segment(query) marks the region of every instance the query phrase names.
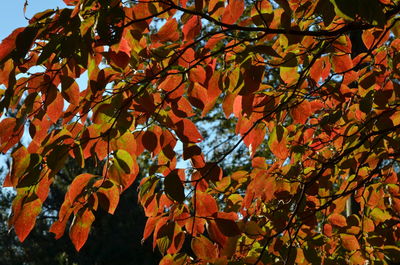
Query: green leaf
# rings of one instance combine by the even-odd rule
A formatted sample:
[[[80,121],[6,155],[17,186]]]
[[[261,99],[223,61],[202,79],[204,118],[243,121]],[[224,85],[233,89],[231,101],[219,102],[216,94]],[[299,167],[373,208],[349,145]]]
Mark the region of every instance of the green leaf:
[[[388,212],[383,210],[379,208],[375,208],[371,211],[370,215],[371,217],[374,221],[382,222],[386,222],[384,221],[391,219],[392,217]]]
[[[373,25],[377,25],[381,27],[385,25],[386,21],[385,14],[384,14],[382,5],[380,4],[378,0],[331,0],[331,1],[335,7],[335,10],[338,16],[342,17],[349,20],[355,20],[358,15],[363,19]]]
[[[126,151],[122,149],[120,149],[115,153],[115,157],[114,161],[117,162],[118,166],[122,169],[124,173],[128,174],[132,172],[134,161],[131,155]]]

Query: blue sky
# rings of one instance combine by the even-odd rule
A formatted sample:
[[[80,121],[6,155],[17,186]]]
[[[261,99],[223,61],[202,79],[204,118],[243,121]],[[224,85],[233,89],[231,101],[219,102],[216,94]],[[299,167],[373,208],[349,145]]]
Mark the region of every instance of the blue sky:
[[[16,28],[20,27],[27,26],[28,22],[24,17],[23,10],[25,0],[9,0],[1,6],[0,11],[0,41],[6,37]],[[26,11],[26,15],[29,19],[35,14],[41,11],[48,9],[53,9],[59,7],[61,8],[66,6],[62,0],[28,0],[28,5]]]

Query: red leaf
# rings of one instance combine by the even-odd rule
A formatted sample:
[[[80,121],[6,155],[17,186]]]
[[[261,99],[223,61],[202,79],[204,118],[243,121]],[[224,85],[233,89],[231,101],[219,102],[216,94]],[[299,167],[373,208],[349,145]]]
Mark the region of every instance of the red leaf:
[[[303,101],[291,109],[291,114],[295,123],[305,124],[308,118],[309,118],[312,113],[311,105],[309,101],[305,100]]]
[[[340,54],[336,54],[332,56],[332,62],[335,72],[340,73],[345,72],[353,68],[353,64],[350,54],[342,53]]]
[[[9,36],[2,40],[1,44],[0,45],[0,62],[8,56],[16,47],[16,39],[19,34],[23,31],[24,31],[25,27],[22,27],[15,29]]]
[[[286,159],[288,155],[289,151],[286,145],[287,143],[286,139],[288,134],[287,129],[282,126],[278,125],[279,126],[274,127],[270,135],[269,134],[269,139],[268,143],[271,150],[276,157],[282,159]]]
[[[196,236],[199,234],[203,234],[205,229],[204,228],[204,227],[206,223],[205,219],[199,218],[190,217],[186,222],[185,225],[186,231],[187,231],[192,235],[195,237]],[[193,226],[193,222],[194,220],[194,224]]]
[[[23,128],[17,119],[13,118],[4,118],[0,123],[0,152],[4,153],[6,152],[12,147],[19,142],[23,134]]]
[[[201,148],[200,148],[196,145],[189,145],[191,146],[184,145],[183,154],[183,159],[186,160],[190,158],[191,160],[191,162],[194,168],[202,168],[206,165],[203,153],[202,154]]]
[[[207,238],[201,235],[199,237],[193,238],[191,243],[191,247],[196,256],[200,259],[204,261],[208,261],[212,262],[216,257],[217,259],[217,249],[211,241]]]
[[[181,141],[185,142],[186,143],[196,143],[202,141],[203,139],[197,128],[193,122],[187,119],[182,119],[182,120],[176,123],[176,128],[177,126],[176,132]]]
[[[184,187],[179,176],[177,171],[175,170],[174,170],[165,177],[164,182],[165,193],[172,199],[178,202],[179,203],[183,203],[183,202],[185,198]]]
[[[74,179],[69,187],[67,194],[70,202],[73,202],[78,199],[78,197],[85,188],[89,181],[96,176],[88,173],[84,173],[77,176]]]
[[[80,92],[79,87],[77,83],[74,78],[67,76],[60,76],[61,80],[62,94],[65,99],[70,103],[74,105],[78,105],[79,104],[80,96]]]
[[[85,210],[78,212],[73,221],[70,228],[69,235],[77,251],[79,251],[86,241],[88,237],[90,231],[91,225],[93,222],[95,218],[91,210],[87,209],[83,209]]]
[[[214,220],[209,220],[208,223],[207,230],[210,237],[213,241],[218,243],[219,245],[224,247],[226,244],[228,237],[223,234],[219,228]]]
[[[168,92],[172,91],[178,88],[181,84],[182,80],[182,76],[177,74],[172,74],[172,73],[166,77],[159,85],[158,88]]]
[[[230,237],[236,236],[241,234],[241,232],[236,222],[230,219],[220,218],[217,217],[215,220],[216,225],[223,235]]]
[[[157,41],[161,42],[165,42],[169,41],[174,42],[178,40],[179,38],[178,24],[175,18],[172,18],[165,23],[155,35],[154,33],[151,37],[152,42],[156,42]]]
[[[195,66],[197,67],[191,69],[189,73],[189,77],[190,81],[195,82],[202,84],[204,84],[206,80],[206,73],[204,69],[204,68],[199,65]]]
[[[209,99],[208,98],[207,91],[203,86],[196,82],[193,87],[191,91],[189,93],[189,100],[192,105],[202,110],[203,110]]]
[[[211,216],[215,213],[218,212],[218,207],[216,202],[214,198],[209,194],[204,192],[196,191],[196,216],[200,216],[204,217]]]
[[[184,41],[193,41],[200,32],[202,27],[201,21],[199,16],[192,16],[183,26],[182,33],[183,31],[184,37]]]
[[[52,122],[55,123],[57,122],[59,118],[63,115],[64,99],[58,91],[56,91],[56,95],[54,100],[47,106],[47,114]]]
[[[32,201],[24,202],[27,198],[22,196],[17,196],[13,203],[13,214],[10,221],[13,225],[16,233],[20,241],[23,242],[33,228],[35,224],[37,215],[40,213],[41,209],[42,203],[40,199],[36,199]]]
[[[249,149],[250,153],[250,154],[252,157],[255,153],[258,147],[263,141],[265,137],[266,133],[266,126],[263,124],[257,124],[257,126],[252,129],[248,135],[244,138],[244,142]]]
[[[144,230],[143,237],[141,241],[142,241],[142,243],[152,234],[159,219],[159,217],[149,217],[146,222],[146,224]]]
[[[242,0],[230,0],[222,16],[222,22],[228,24],[232,24],[236,22],[240,17],[243,13],[244,9],[244,1]]]
[[[143,146],[148,150],[151,152],[154,152],[159,145],[159,143],[158,136],[153,132],[149,130],[145,131],[141,138]]]

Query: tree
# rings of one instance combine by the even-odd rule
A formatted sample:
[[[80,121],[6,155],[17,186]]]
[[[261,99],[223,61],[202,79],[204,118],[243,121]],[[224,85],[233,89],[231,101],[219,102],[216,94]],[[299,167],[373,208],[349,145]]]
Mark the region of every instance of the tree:
[[[159,253],[153,253],[150,242],[141,243],[141,237],[146,221],[142,209],[137,206],[137,182],[126,190],[121,196],[119,204],[114,215],[99,211],[95,213],[96,218],[91,228],[91,235],[86,245],[78,253],[66,234],[56,241],[53,234],[48,231],[53,221],[58,220],[57,211],[64,200],[64,194],[73,178],[84,170],[76,165],[74,160],[69,160],[58,174],[47,199],[43,204],[41,213],[38,215],[35,227],[30,233],[29,237],[21,244],[14,233],[8,233],[7,224],[8,215],[12,200],[12,194],[8,191],[0,191],[0,243],[0,249],[2,253],[0,257],[0,264],[18,265],[22,264],[29,265],[43,265],[50,264],[69,265],[78,264],[82,265],[103,264],[146,264],[150,265],[157,264],[161,258]],[[89,160],[84,169],[96,171],[92,167]]]
[[[113,215],[121,194],[132,185],[139,171],[137,161],[143,154],[150,155],[154,162],[140,182],[139,199],[147,218],[143,241],[152,235],[153,248],[157,247],[164,257],[160,264],[237,264],[306,263],[325,264],[379,262],[399,262],[400,198],[398,173],[400,114],[398,100],[400,89],[398,63],[400,46],[398,27],[400,4],[398,0],[267,0],[255,1],[233,0],[178,1],[168,0],[123,2],[118,0],[63,0],[70,8],[45,11],[34,16],[27,27],[17,29],[0,44],[1,83],[5,86],[1,101],[1,109],[11,111],[17,116],[3,118],[0,124],[0,146],[3,153],[15,147],[11,154],[13,164],[3,186],[13,186],[17,193],[13,203],[10,222],[21,242],[27,237],[54,181],[68,158],[74,159],[84,169],[87,158],[104,165],[99,175],[89,172],[77,175],[71,182],[58,215],[50,230],[59,239],[72,218],[69,235],[77,250],[84,245],[99,207]],[[224,124],[219,137],[226,137],[221,146],[203,134],[217,124]],[[75,79],[83,75],[88,75],[87,87],[79,87]],[[20,143],[23,134],[32,138],[27,146]],[[242,142],[247,147],[248,155],[244,153]],[[236,136],[227,135],[234,128]],[[24,123],[29,123],[29,130],[25,130]]]

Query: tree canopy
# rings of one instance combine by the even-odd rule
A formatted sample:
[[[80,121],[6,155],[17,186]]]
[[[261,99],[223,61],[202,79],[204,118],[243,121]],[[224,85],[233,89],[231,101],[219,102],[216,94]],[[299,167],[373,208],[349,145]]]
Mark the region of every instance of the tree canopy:
[[[0,151],[11,155],[12,164],[3,184],[16,189],[9,224],[22,242],[28,236],[60,170],[71,158],[85,171],[72,179],[51,231],[59,239],[69,225],[69,235],[78,252],[86,242],[97,211],[102,209],[113,215],[118,205],[120,194],[131,186],[139,172],[138,159],[145,157],[153,162],[140,182],[138,199],[147,218],[142,240],[150,240],[163,256],[160,264],[355,264],[400,262],[400,190],[399,186],[400,110],[400,57],[399,22],[400,0],[148,0],[134,1],[108,0],[64,0],[68,8],[42,11],[31,18],[27,27],[17,28],[0,44],[0,110],[3,114],[0,123]],[[89,159],[101,169],[95,172],[84,167]],[[82,77],[88,78],[84,86],[76,80]]]

